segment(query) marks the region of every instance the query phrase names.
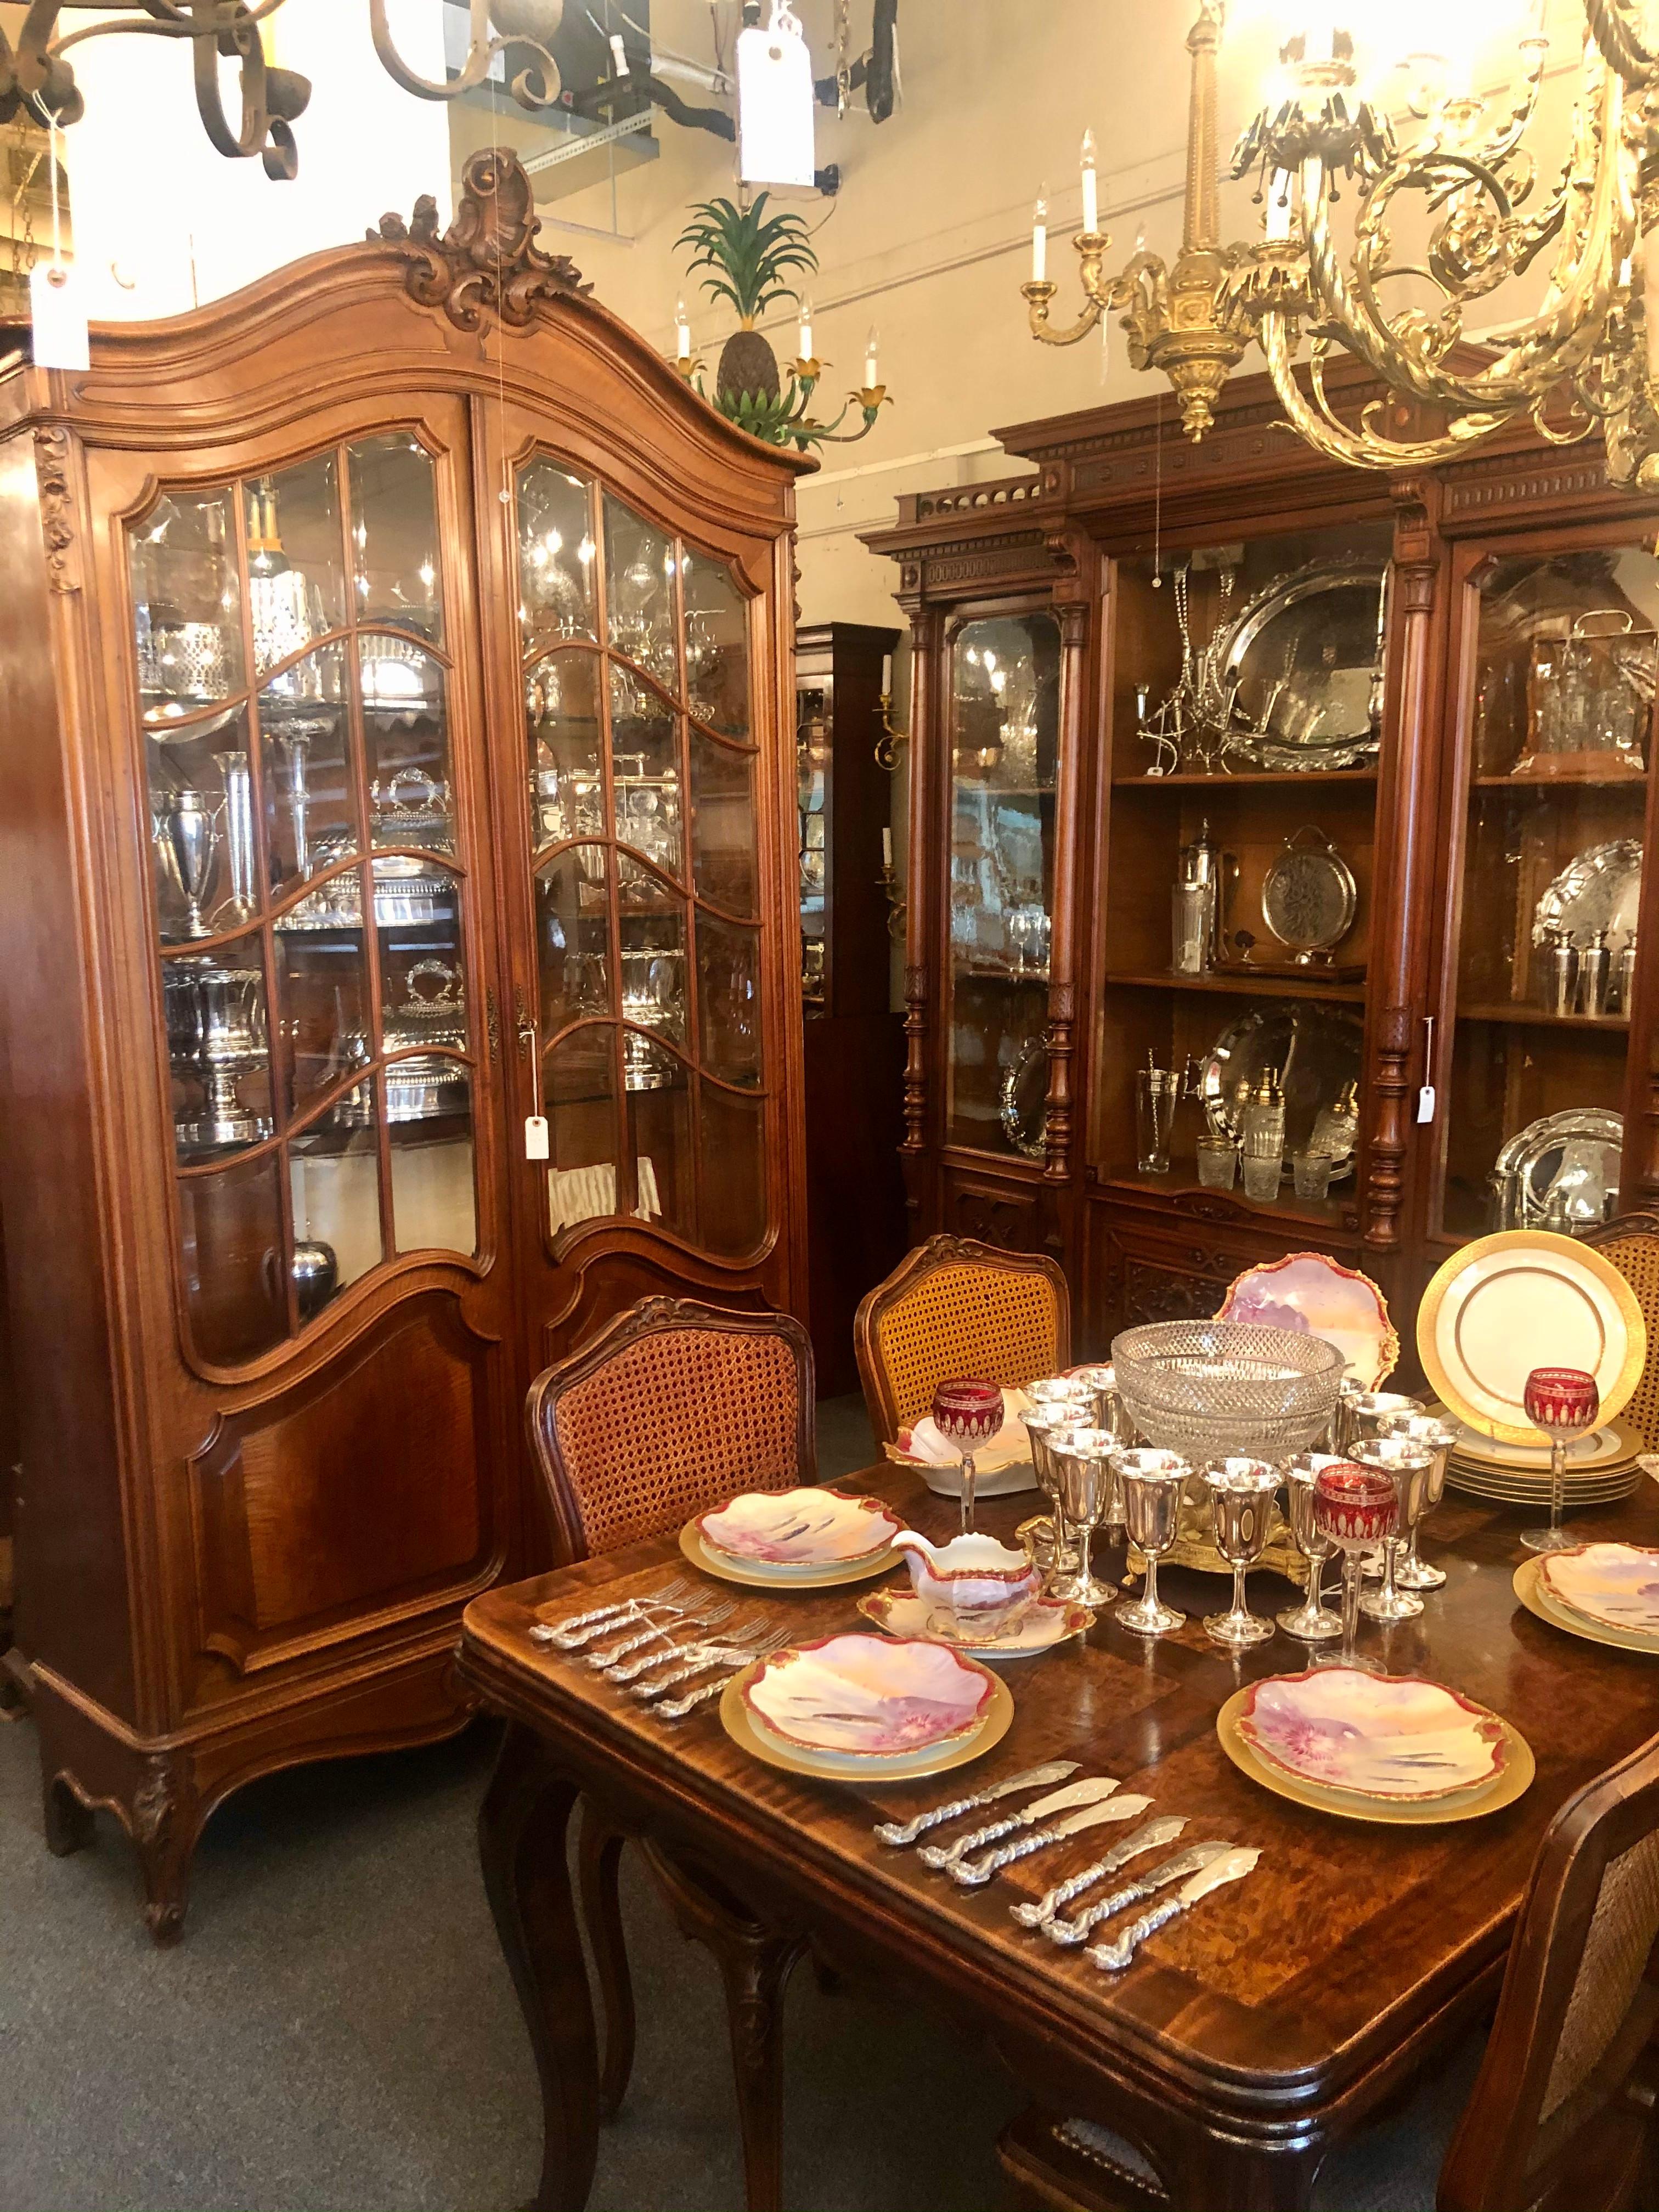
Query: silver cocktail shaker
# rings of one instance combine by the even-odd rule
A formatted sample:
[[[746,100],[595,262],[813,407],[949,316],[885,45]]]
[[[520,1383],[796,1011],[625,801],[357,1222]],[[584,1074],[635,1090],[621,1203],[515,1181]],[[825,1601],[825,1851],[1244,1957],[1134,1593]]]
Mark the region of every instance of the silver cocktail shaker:
[[[1577,1010],[1579,963],[1578,950],[1567,933],[1555,929],[1547,939],[1544,968],[1547,1010],[1559,1017],[1571,1015]]]
[[[1618,1012],[1628,1019],[1632,1012],[1638,955],[1638,940],[1636,932],[1632,930],[1620,956],[1618,973]]]
[[[1611,957],[1607,941],[1607,931],[1604,928],[1595,931],[1590,945],[1581,953],[1579,967],[1579,992],[1582,1012],[1589,1018],[1601,1018],[1607,1014]]]

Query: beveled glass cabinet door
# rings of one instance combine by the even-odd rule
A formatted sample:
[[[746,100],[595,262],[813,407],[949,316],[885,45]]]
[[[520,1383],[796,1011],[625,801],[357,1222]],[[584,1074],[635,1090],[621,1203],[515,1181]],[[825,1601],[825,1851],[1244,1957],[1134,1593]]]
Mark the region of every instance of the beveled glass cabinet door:
[[[1046,611],[969,621],[956,632],[949,651],[948,997],[945,1142],[1005,1156],[1020,1149],[1005,1128],[1004,1097],[1043,1096],[1042,1050],[1047,1022],[1054,888],[1060,639],[1058,621]]]
[[[184,1302],[195,1353],[214,1367],[245,1364],[302,1332],[353,1282],[414,1253],[472,1255],[478,1246],[473,1130],[476,1066],[464,915],[470,876],[457,825],[451,722],[453,664],[447,643],[434,455],[408,430],[371,433],[276,470],[208,486],[162,487],[127,530],[127,558],[169,1071]]]
[[[611,1218],[654,1225],[701,1253],[739,1261],[759,1249],[767,1228],[763,1141],[769,1092],[763,1026],[756,746],[750,736],[749,599],[725,563],[636,512],[601,483],[538,451],[514,468],[525,773],[528,781],[537,1004],[523,1028],[535,1056],[533,1103],[549,1125],[543,1229],[551,1249],[586,1223]]]

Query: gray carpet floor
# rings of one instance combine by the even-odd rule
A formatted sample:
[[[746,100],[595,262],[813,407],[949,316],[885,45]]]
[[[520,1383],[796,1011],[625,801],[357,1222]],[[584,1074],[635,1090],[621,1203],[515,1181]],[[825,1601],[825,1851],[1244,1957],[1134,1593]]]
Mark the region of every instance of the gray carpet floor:
[[[529,2046],[481,1889],[473,1828],[497,1737],[488,1723],[432,1750],[298,1769],[250,1787],[221,1808],[200,1843],[184,1942],[158,1952],[142,1931],[131,1855],[114,1820],[100,1814],[94,1847],[59,1862],[41,1844],[34,1733],[27,1721],[0,1728],[0,2212],[343,2208],[485,2208],[523,2203],[539,2163],[538,2103]],[[992,2144],[1020,2100],[992,2059],[890,1993],[849,1987],[827,1996],[807,1969],[794,1977],[788,2006],[786,2201],[803,2212],[988,2212],[1006,2202]],[[722,2002],[712,1960],[683,1942],[636,1869],[623,1883],[641,2014],[638,2063],[627,2106],[603,2137],[592,2212],[726,2212],[744,2202]],[[866,1465],[872,1455],[857,1401],[826,1406],[819,1437],[825,1477]]]

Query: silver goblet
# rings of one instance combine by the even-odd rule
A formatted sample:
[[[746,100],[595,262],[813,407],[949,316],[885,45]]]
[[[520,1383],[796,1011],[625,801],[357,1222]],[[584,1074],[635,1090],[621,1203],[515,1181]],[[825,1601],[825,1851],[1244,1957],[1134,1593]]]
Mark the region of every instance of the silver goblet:
[[[1315,1644],[1333,1639],[1343,1633],[1340,1615],[1322,1602],[1322,1588],[1325,1563],[1336,1549],[1334,1541],[1317,1527],[1314,1516],[1314,1485],[1321,1469],[1343,1463],[1339,1455],[1305,1452],[1293,1455],[1285,1465],[1291,1539],[1310,1567],[1307,1593],[1302,1606],[1277,1614],[1277,1626],[1299,1640]]]
[[[1425,1410],[1421,1401],[1405,1394],[1379,1391],[1357,1392],[1351,1401],[1352,1428],[1340,1449],[1351,1458],[1358,1443],[1380,1436],[1383,1422],[1405,1415],[1421,1413]],[[1380,1549],[1364,1556],[1360,1565],[1365,1579],[1380,1580],[1386,1568],[1383,1555]]]
[[[1229,1648],[1244,1649],[1270,1639],[1274,1632],[1273,1622],[1251,1613],[1246,1604],[1247,1569],[1258,1562],[1267,1545],[1279,1474],[1273,1465],[1243,1455],[1231,1455],[1206,1468],[1203,1477],[1210,1498],[1216,1547],[1234,1571],[1233,1601],[1226,1613],[1206,1617],[1202,1625],[1212,1639]]]
[[[1381,1589],[1361,1598],[1359,1609],[1370,1619],[1386,1623],[1417,1617],[1423,1611],[1422,1598],[1398,1586],[1396,1568],[1406,1531],[1413,1528],[1424,1511],[1434,1455],[1425,1447],[1400,1437],[1367,1438],[1356,1444],[1350,1457],[1356,1464],[1387,1476],[1395,1486],[1398,1505],[1395,1528],[1382,1545],[1382,1577]]]
[[[1026,1431],[1038,1486],[1050,1502],[1051,1512],[1023,1524],[1021,1534],[1030,1540],[1033,1556],[1048,1572],[1060,1575],[1076,1571],[1077,1551],[1065,1528],[1060,1503],[1058,1480],[1048,1450],[1048,1438],[1056,1429],[1081,1425],[1073,1417],[1079,1409],[1070,1401],[1050,1401],[1022,1409],[1018,1417]]]
[[[1071,1379],[1092,1395],[1095,1425],[1110,1433],[1116,1446],[1128,1446],[1134,1443],[1137,1431],[1117,1389],[1115,1368],[1109,1364],[1082,1366],[1075,1370]],[[1109,1527],[1120,1528],[1124,1521],[1121,1486],[1115,1480],[1112,1498],[1106,1518]]]
[[[1419,1519],[1434,1511],[1443,1496],[1449,1450],[1456,1441],[1456,1432],[1448,1424],[1428,1413],[1402,1414],[1387,1415],[1380,1426],[1382,1437],[1400,1437],[1431,1452],[1432,1458]],[[1421,1559],[1419,1555],[1419,1522],[1411,1524],[1404,1553],[1395,1563],[1395,1584],[1407,1591],[1420,1592],[1443,1587],[1448,1579],[1443,1571]]]
[[[1109,1603],[1117,1594],[1114,1587],[1093,1576],[1091,1565],[1091,1548],[1094,1532],[1105,1517],[1114,1486],[1111,1461],[1115,1441],[1106,1431],[1092,1427],[1072,1426],[1050,1431],[1047,1444],[1056,1474],[1060,1505],[1067,1528],[1077,1535],[1079,1556],[1077,1573],[1058,1583],[1054,1595],[1095,1608]]]
[[[1158,1562],[1174,1547],[1178,1535],[1181,1504],[1190,1467],[1185,1459],[1174,1451],[1149,1447],[1126,1447],[1115,1454],[1115,1470],[1123,1494],[1127,1532],[1131,1542],[1139,1549],[1146,1561],[1146,1586],[1141,1598],[1122,1601],[1115,1610],[1114,1618],[1121,1627],[1151,1638],[1166,1634],[1183,1626],[1186,1616],[1160,1601],[1158,1589]]]

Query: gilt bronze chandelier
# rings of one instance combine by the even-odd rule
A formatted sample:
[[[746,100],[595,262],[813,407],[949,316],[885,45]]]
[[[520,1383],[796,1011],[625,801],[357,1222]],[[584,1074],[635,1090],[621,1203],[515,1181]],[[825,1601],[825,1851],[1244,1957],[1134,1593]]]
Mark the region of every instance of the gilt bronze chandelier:
[[[1039,200],[1027,297],[1032,336],[1047,343],[1073,343],[1111,313],[1121,315],[1133,365],[1169,376],[1189,437],[1203,437],[1224,378],[1258,343],[1279,400],[1297,432],[1327,457],[1383,471],[1444,460],[1522,421],[1560,444],[1604,433],[1609,479],[1622,485],[1659,486],[1659,301],[1644,309],[1648,243],[1659,222],[1659,49],[1647,42],[1638,0],[1566,0],[1582,63],[1565,161],[1552,173],[1530,145],[1548,52],[1545,0],[1534,0],[1511,49],[1511,86],[1495,106],[1426,55],[1414,54],[1401,126],[1361,88],[1347,8],[1313,6],[1279,47],[1284,83],[1237,140],[1230,173],[1259,178],[1261,230],[1251,241],[1223,245],[1218,234],[1216,68],[1224,0],[1202,0],[1192,32],[1187,187],[1182,246],[1172,264],[1139,252],[1115,276],[1104,267],[1110,240],[1099,230],[1092,141],[1084,142],[1084,226],[1075,237],[1085,306],[1070,328],[1051,328],[1046,210]],[[1324,369],[1334,344],[1364,362],[1393,393],[1422,404],[1438,422],[1430,435],[1386,436],[1376,404],[1356,424],[1341,419],[1327,394]],[[1531,272],[1540,291],[1526,313],[1492,328],[1478,320],[1500,285]],[[1346,238],[1333,209],[1347,197],[1355,210]],[[1295,373],[1306,339],[1307,383]]]

